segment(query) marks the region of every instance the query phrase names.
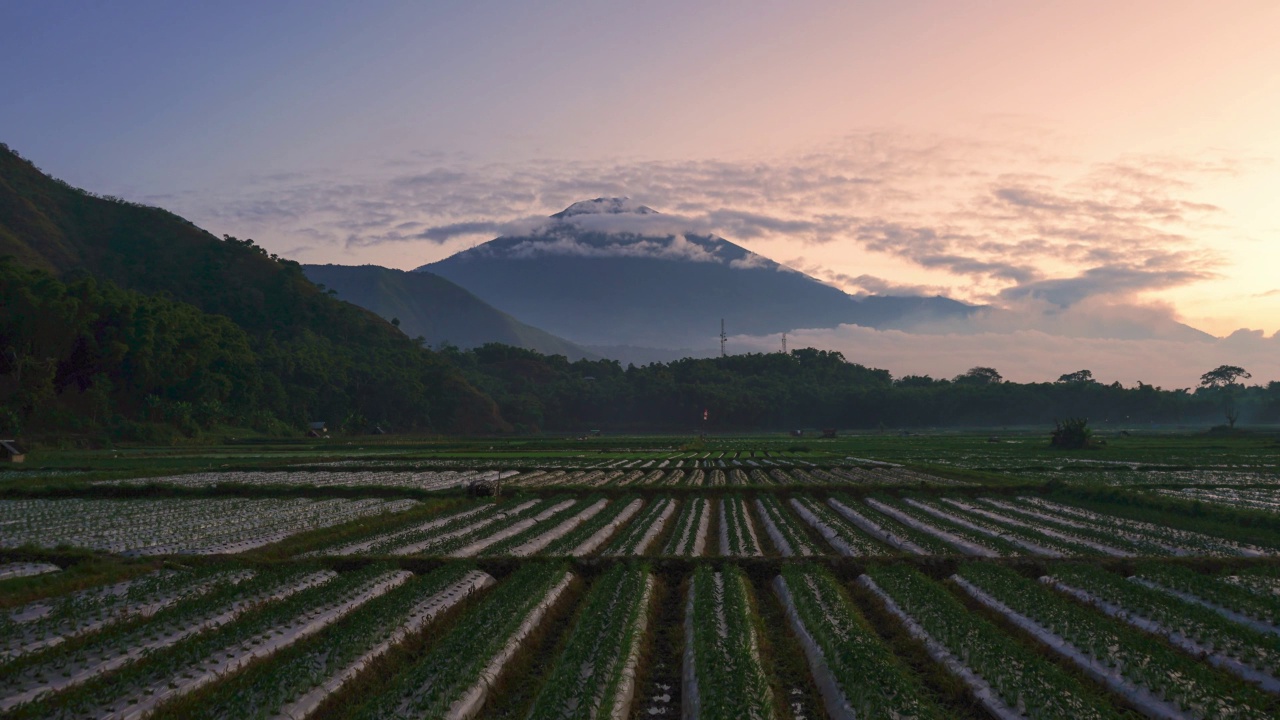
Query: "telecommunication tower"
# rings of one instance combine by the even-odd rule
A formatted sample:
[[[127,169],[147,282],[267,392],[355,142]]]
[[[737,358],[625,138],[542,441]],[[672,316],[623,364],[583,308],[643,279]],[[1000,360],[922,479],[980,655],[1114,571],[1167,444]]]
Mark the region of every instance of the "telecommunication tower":
[[[784,332],[781,339],[782,348],[782,352],[784,355],[787,353],[786,338],[786,333]]]
[[[720,353],[721,357],[726,357],[726,348],[727,336],[725,330],[724,319],[722,318],[721,322],[720,343]]]

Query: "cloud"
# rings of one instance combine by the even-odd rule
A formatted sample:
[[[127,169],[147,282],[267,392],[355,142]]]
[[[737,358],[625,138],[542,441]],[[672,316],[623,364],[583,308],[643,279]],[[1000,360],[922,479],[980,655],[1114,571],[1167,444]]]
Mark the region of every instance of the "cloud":
[[[1027,282],[1000,291],[998,298],[1004,301],[1012,301],[1030,298],[1044,300],[1060,307],[1069,307],[1093,296],[1114,296],[1129,297],[1139,292],[1179,286],[1192,282],[1212,278],[1214,274],[1201,270],[1185,270],[1166,268],[1151,269],[1138,267],[1114,266],[1093,267],[1074,277],[1050,279]]]
[[[365,176],[287,174],[256,179],[251,188],[176,195],[176,209],[215,231],[253,238],[272,250],[297,246],[297,235],[306,232],[312,258],[331,252],[336,259],[394,244],[405,268],[438,258],[462,243],[537,231],[549,215],[588,197],[628,196],[659,211],[660,215],[586,215],[575,218],[585,230],[669,238],[719,235],[736,242],[786,244],[792,253],[827,247],[855,248],[869,258],[921,268],[940,280],[926,289],[969,301],[1007,303],[1036,298],[1064,307],[1097,296],[1122,301],[1212,278],[1222,259],[1203,238],[1222,232],[1213,224],[1222,211],[1196,196],[1199,179],[1239,172],[1238,161],[1132,155],[1091,163],[1045,150],[1055,145],[1040,128],[1033,132],[967,137],[871,129],[802,152],[744,160],[536,160],[502,163],[482,162],[454,154],[410,154]],[[863,274],[844,268],[845,277],[815,276],[857,291],[878,292],[894,284],[848,282]],[[742,259],[737,266],[760,264],[758,260]]]
[[[626,257],[720,263],[725,261],[713,248],[690,240],[683,235],[674,235],[665,239],[649,237],[619,237],[607,243],[585,242],[571,234],[523,240],[502,250],[502,256],[512,258],[530,258],[549,255],[603,258],[610,257]]]

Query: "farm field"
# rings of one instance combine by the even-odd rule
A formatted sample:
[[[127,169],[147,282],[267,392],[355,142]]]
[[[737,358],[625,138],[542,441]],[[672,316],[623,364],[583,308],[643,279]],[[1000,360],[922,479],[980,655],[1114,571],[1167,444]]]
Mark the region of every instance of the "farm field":
[[[1050,451],[1041,437],[983,435],[799,439],[762,436],[712,439],[640,438],[392,442],[364,447],[324,443],[49,452],[21,470],[0,471],[0,717],[25,718],[1138,718],[1267,718],[1280,716],[1280,450],[1273,438],[1133,437],[1091,451]]]

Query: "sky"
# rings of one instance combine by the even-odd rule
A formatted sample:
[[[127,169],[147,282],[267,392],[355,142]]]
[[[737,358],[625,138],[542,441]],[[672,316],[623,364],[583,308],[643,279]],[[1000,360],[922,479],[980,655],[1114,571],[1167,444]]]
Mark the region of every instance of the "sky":
[[[1115,328],[1138,317],[1164,328],[1182,322],[1226,340],[1180,354],[1200,362],[1240,356],[1247,340],[1265,368],[1280,324],[1280,98],[1280,2],[1095,1],[697,2],[330,2],[326,0],[204,3],[0,1],[0,139],[48,172],[77,186],[171,209],[215,233],[253,238],[273,252],[301,261],[416,268],[588,197],[625,196],[855,293],[938,294],[999,309],[1012,325],[961,329],[954,337],[990,336],[1045,349],[1056,344],[1024,333],[1138,343],[1124,349],[1092,348],[1114,361],[1118,380],[1133,357],[1171,352]],[[848,328],[812,340],[862,351],[890,369],[919,362],[910,343],[879,334],[873,343]],[[1189,365],[1166,373],[1170,385],[1194,385]],[[1014,374],[1046,374],[1042,359],[1028,358]],[[935,359],[935,375],[952,369]]]

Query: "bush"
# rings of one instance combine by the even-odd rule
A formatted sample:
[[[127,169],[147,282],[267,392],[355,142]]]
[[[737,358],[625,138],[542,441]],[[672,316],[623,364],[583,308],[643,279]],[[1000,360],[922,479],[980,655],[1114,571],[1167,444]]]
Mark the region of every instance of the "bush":
[[[1055,421],[1056,426],[1051,436],[1051,446],[1066,449],[1079,449],[1091,446],[1092,430],[1087,426],[1088,418],[1069,418],[1061,421]]]

